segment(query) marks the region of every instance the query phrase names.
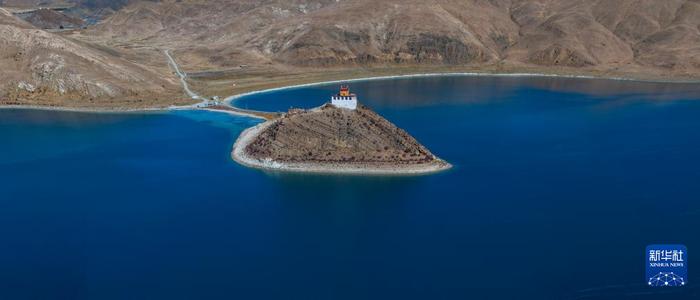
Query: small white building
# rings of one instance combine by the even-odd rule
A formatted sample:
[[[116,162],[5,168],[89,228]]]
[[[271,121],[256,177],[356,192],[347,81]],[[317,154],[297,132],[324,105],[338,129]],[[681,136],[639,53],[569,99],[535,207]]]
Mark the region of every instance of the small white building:
[[[342,85],[338,94],[331,97],[331,104],[339,108],[344,108],[354,110],[357,108],[357,97],[355,94],[351,94],[348,85]]]

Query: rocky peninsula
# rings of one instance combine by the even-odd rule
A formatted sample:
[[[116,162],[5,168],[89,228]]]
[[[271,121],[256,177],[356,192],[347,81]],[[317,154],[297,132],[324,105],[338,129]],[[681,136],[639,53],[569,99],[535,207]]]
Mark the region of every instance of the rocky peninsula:
[[[418,174],[431,173],[449,169],[451,165],[437,157],[406,132],[363,105],[358,105],[356,109],[339,108],[331,104],[326,104],[320,107],[309,110],[293,109],[279,118],[258,125],[243,132],[233,146],[232,159],[244,165],[260,169],[301,172],[355,174]]]

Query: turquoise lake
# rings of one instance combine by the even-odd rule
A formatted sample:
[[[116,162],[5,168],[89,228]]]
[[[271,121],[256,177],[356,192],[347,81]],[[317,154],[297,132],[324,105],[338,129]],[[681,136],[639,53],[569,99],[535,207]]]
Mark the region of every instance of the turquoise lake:
[[[695,264],[695,250],[700,248],[700,84],[643,82],[564,78],[447,76],[352,82],[351,87],[362,102],[413,135],[433,152],[456,167],[435,175],[406,177],[306,175],[264,172],[240,166],[230,159],[230,148],[241,131],[260,122],[252,119],[202,111],[108,114],[23,110],[0,110],[0,299],[700,299],[700,263]],[[686,244],[690,257],[687,287],[652,289],[645,285],[645,246],[659,244]],[[239,107],[276,111],[320,105],[338,90],[337,83],[257,94],[236,100]]]

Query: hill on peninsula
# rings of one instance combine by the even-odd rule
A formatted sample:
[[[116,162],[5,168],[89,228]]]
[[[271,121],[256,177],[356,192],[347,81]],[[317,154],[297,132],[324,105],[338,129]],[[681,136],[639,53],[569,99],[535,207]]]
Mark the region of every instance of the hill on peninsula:
[[[246,156],[255,160],[286,164],[300,164],[308,166],[326,168],[330,170],[352,166],[359,168],[395,168],[425,166],[431,169],[444,169],[450,165],[436,157],[427,149],[407,133],[371,110],[361,105],[355,110],[339,108],[327,104],[319,108],[311,110],[292,110],[281,118],[269,122],[248,144],[243,146]]]

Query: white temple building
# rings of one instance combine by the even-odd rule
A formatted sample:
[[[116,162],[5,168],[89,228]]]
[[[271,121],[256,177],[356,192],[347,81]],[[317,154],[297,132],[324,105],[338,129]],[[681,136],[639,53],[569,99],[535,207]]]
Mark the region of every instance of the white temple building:
[[[355,94],[351,94],[348,85],[342,85],[338,94],[331,97],[331,104],[339,108],[344,108],[354,110],[357,108],[357,97]]]

